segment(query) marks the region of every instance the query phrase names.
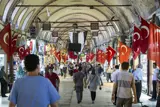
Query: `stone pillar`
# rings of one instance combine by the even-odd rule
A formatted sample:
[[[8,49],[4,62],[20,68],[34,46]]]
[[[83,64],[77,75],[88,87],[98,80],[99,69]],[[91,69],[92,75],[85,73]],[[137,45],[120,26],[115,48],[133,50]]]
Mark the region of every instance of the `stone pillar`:
[[[152,80],[153,66],[153,61],[149,60],[148,62],[148,66],[147,79],[147,86],[148,90],[147,94],[149,95],[151,91],[152,87]]]

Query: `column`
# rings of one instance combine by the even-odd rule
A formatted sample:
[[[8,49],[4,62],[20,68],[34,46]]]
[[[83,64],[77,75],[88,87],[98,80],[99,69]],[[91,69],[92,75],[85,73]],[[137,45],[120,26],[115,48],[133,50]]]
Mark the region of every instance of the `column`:
[[[149,60],[148,61],[148,66],[147,79],[147,86],[148,90],[147,94],[149,95],[151,91],[152,84],[152,80],[153,66],[153,61]]]

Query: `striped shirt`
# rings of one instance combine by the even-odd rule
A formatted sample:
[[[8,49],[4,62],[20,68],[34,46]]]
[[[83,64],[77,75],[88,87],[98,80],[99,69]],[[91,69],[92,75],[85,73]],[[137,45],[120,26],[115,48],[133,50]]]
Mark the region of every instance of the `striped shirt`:
[[[115,81],[118,87],[117,92],[117,97],[122,98],[131,98],[132,97],[132,93],[131,88],[132,88],[132,84],[135,84],[134,78],[132,74],[127,71],[121,71],[120,73],[119,71],[116,75]]]

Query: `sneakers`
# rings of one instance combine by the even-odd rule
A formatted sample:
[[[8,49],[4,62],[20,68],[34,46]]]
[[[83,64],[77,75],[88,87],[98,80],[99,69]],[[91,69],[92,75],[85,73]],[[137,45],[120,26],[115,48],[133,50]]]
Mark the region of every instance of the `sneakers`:
[[[156,101],[156,99],[152,98],[148,100],[152,101]]]

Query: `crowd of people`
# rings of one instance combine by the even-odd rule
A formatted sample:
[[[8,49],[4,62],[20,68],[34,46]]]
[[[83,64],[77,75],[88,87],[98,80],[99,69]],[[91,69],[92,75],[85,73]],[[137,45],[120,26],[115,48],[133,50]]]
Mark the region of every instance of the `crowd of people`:
[[[60,76],[66,78],[67,74],[73,77],[74,87],[76,93],[77,99],[77,103],[80,104],[83,99],[83,92],[84,88],[88,88],[90,92],[92,105],[95,103],[96,97],[96,93],[97,89],[101,90],[103,85],[102,75],[106,76],[106,82],[113,82],[113,87],[111,100],[116,107],[132,107],[132,102],[139,104],[142,91],[142,84],[143,76],[142,65],[138,64],[136,68],[132,69],[129,69],[129,62],[124,62],[120,65],[113,65],[112,69],[109,65],[106,69],[99,64],[93,64],[84,62],[82,63],[73,63],[69,62],[68,64],[61,63],[63,64],[59,66],[55,64],[50,64],[46,66],[44,75],[40,70],[39,60],[38,56],[32,54],[27,56],[26,57],[24,63],[26,72],[23,73],[23,77],[16,78],[16,80],[13,86],[9,97],[10,105],[9,107],[15,107],[16,105],[22,107],[30,107],[28,106],[42,107],[50,105],[52,107],[57,107],[57,102],[60,98],[59,92]],[[157,67],[156,63],[153,63],[153,78],[152,76],[153,84],[153,90],[151,99],[148,100],[152,101],[157,101],[157,107],[160,103],[160,74],[159,70]],[[0,73],[1,93],[2,97],[8,97],[4,94],[6,94],[7,80],[6,82],[4,68],[3,66]],[[157,86],[159,86],[159,88],[157,91]],[[25,102],[23,99],[25,96]],[[57,71],[60,69],[60,72]]]

